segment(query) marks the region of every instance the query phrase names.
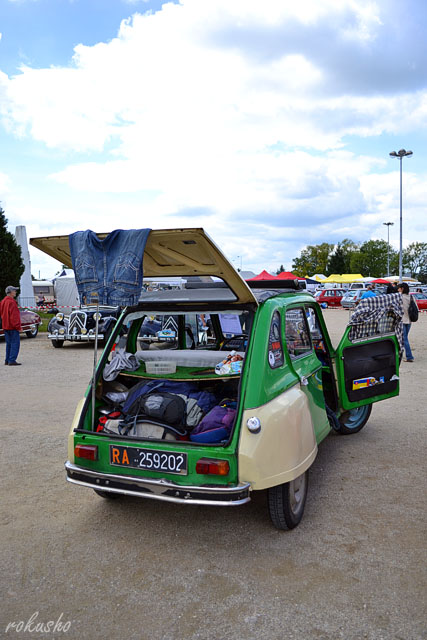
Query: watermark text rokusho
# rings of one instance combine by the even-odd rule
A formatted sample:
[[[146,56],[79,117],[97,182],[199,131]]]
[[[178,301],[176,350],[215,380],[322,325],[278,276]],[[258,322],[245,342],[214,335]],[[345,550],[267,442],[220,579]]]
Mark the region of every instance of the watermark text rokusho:
[[[6,627],[5,633],[11,632],[22,633],[20,632],[41,633],[56,633],[61,632],[65,633],[71,628],[71,621],[62,622],[63,614],[62,612],[57,620],[50,620],[46,622],[38,621],[39,612],[35,611],[27,621],[23,620],[9,622]]]

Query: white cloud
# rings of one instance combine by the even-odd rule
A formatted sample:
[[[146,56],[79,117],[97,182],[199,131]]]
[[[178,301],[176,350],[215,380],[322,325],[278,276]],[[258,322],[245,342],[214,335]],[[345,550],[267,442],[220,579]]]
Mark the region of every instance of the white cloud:
[[[25,66],[12,78],[0,72],[0,113],[9,131],[21,136],[30,136],[69,161],[50,171],[50,185],[67,193],[80,193],[81,203],[91,194],[134,194],[142,199],[139,207],[124,204],[120,220],[132,227],[141,213],[159,225],[205,223],[231,248],[244,228],[251,228],[244,263],[255,246],[258,263],[280,254],[280,246],[296,255],[295,246],[315,242],[319,230],[333,238],[375,233],[382,215],[391,215],[390,189],[396,178],[393,174],[383,179],[384,161],[345,151],[345,138],[414,133],[427,127],[427,103],[423,42],[403,49],[388,45],[401,25],[393,13],[399,3],[364,0],[301,0],[292,3],[273,0],[182,0],[180,5],[169,3],[156,13],[137,14],[122,23],[114,40],[92,46],[76,45],[70,66],[35,69]],[[106,230],[117,227],[117,208],[80,207],[71,217],[74,226],[102,214]],[[415,177],[411,189],[424,195],[421,181]],[[67,219],[67,209],[61,204],[63,219]]]
[[[76,45],[72,67],[66,68],[33,69],[22,66],[21,73],[9,79],[3,77],[5,100],[3,115],[19,133],[30,130],[33,137],[52,147],[66,147],[79,151],[99,150],[113,139],[118,151],[127,157],[135,152],[135,138],[139,146],[139,155],[151,155],[156,148],[178,148],[186,156],[195,153],[210,156],[212,145],[223,148],[228,155],[240,153],[281,140],[288,144],[323,149],[336,146],[345,133],[354,131],[350,124],[351,116],[359,113],[361,99],[340,95],[336,88],[331,96],[313,100],[321,88],[323,95],[333,84],[320,63],[323,55],[309,49],[304,41],[318,21],[334,24],[335,32],[328,46],[335,51],[350,30],[354,56],[364,44],[367,32],[372,34],[381,23],[371,2],[303,0],[297,3],[279,3],[268,0],[261,5],[251,0],[224,1],[184,0],[181,5],[168,4],[157,14],[137,15],[121,24],[117,39],[92,46]],[[381,105],[377,97],[363,98],[364,128],[369,131],[371,115],[377,113],[377,126],[383,116],[390,115],[396,124],[397,98],[389,97]],[[337,114],[339,119],[348,114],[347,126],[332,132],[326,122]],[[296,22],[300,26],[299,43],[286,44]],[[313,117],[319,107],[324,117],[313,123]],[[270,50],[269,34],[275,44]]]

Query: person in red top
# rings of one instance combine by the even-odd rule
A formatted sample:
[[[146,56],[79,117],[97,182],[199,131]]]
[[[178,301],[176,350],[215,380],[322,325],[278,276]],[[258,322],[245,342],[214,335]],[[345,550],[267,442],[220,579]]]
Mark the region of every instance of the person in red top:
[[[18,366],[21,364],[16,361],[19,352],[20,344],[20,339],[21,323],[18,305],[15,299],[17,294],[18,288],[9,285],[5,290],[6,296],[0,303],[0,315],[4,332],[6,344],[6,348],[5,365],[14,366]]]

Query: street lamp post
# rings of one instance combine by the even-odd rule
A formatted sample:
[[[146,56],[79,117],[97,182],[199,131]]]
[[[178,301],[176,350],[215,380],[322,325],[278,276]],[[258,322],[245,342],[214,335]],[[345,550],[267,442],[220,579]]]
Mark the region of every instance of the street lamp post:
[[[387,223],[383,223],[383,225],[386,225],[388,230],[387,233],[388,233],[387,240],[388,247],[387,248],[387,276],[391,275],[390,274],[389,252],[390,247],[389,238],[389,227],[394,225],[394,223],[392,222],[385,222]]]
[[[395,151],[390,152],[389,155],[394,158],[399,158],[400,162],[400,236],[399,259],[399,282],[401,282],[403,274],[402,269],[402,160],[404,156],[410,156],[414,153],[411,151],[407,151],[404,149],[402,149],[397,152]]]

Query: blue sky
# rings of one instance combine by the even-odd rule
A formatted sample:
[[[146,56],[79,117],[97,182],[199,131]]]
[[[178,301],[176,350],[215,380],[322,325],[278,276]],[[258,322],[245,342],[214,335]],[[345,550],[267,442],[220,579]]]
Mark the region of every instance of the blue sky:
[[[28,237],[68,233],[85,228],[106,232],[118,228],[203,226],[236,265],[251,270],[291,268],[292,261],[306,245],[349,238],[358,241],[388,237],[383,222],[392,221],[390,243],[399,248],[399,162],[388,157],[391,150],[412,149],[415,155],[404,160],[404,211],[403,244],[427,240],[425,206],[427,193],[426,168],[427,81],[426,48],[427,3],[411,0],[301,0],[297,3],[285,0],[183,0],[174,3],[155,0],[0,0],[0,198],[12,233],[17,225],[26,225]],[[32,273],[51,278],[60,265],[31,248]]]

